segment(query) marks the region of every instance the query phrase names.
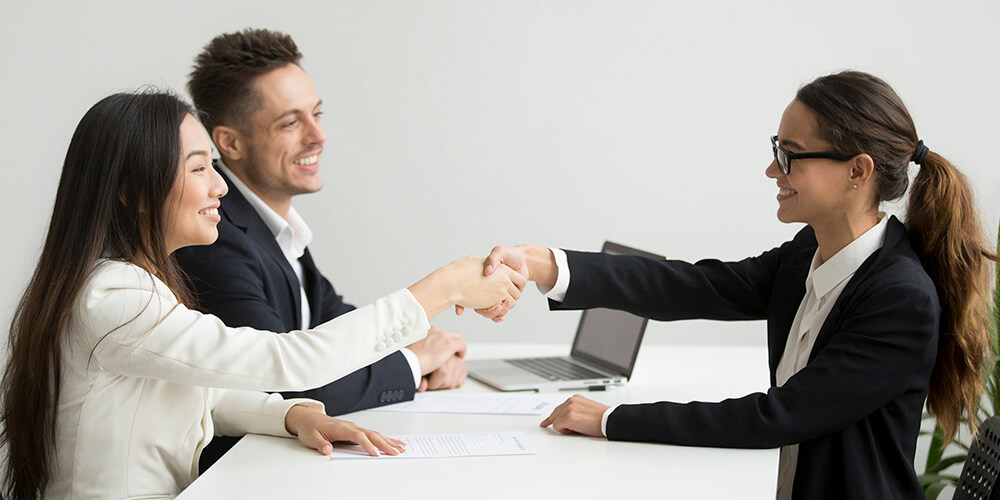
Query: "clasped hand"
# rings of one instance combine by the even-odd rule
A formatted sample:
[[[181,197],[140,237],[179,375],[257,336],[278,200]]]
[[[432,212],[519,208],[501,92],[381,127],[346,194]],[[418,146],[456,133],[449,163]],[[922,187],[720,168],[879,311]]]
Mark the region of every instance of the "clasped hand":
[[[483,276],[490,276],[499,270],[514,271],[510,274],[518,275],[526,281],[531,279],[526,256],[521,247],[512,247],[496,246],[483,262]],[[509,311],[515,307],[517,301],[504,301],[488,307],[475,309],[477,313],[496,322],[501,322]],[[455,305],[455,311],[457,315],[461,315],[465,308],[460,305]],[[523,289],[523,285],[518,288]]]

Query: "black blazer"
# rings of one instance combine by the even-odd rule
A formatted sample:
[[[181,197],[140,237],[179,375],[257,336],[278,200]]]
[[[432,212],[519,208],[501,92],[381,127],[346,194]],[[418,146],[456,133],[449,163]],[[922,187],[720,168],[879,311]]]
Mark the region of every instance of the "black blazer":
[[[175,252],[177,261],[188,276],[188,283],[195,295],[199,309],[217,316],[231,327],[246,326],[276,332],[285,332],[299,329],[301,324],[301,298],[298,279],[267,226],[246,199],[223,174],[230,190],[221,202],[218,240],[212,245],[183,248]],[[413,374],[404,356],[396,352],[377,362],[322,387],[302,392],[283,392],[285,398],[307,397],[324,402],[328,414],[337,415],[412,399],[415,391]],[[308,249],[299,260],[303,268],[304,286],[311,310],[310,326],[315,326],[354,309],[352,305],[345,303],[329,281],[319,272]],[[201,465],[203,470],[234,445],[237,439],[215,438],[202,454]]]
[[[606,430],[610,440],[648,441],[695,446],[747,448],[770,448],[800,443],[793,493],[793,499],[846,498],[910,499],[925,498],[913,468],[916,441],[937,349],[940,309],[935,287],[912,248],[902,223],[894,217],[889,221],[884,246],[867,259],[847,284],[819,332],[806,366],[779,388],[775,386],[775,371],[796,313],[805,292],[805,281],[817,244],[811,227],[801,230],[793,240],[759,256],[731,264],[709,259],[692,264],[678,261],[656,261],[637,257],[567,252],[571,280],[563,303],[549,302],[552,309],[615,308],[663,321],[699,318],[722,320],[767,319],[770,390],[716,403],[696,402],[685,404],[666,402],[620,406],[608,418]]]

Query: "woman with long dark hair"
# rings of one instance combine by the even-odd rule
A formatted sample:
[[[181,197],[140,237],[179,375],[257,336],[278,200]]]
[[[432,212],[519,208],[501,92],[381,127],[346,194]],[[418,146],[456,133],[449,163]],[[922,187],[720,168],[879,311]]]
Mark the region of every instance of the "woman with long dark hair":
[[[191,301],[171,254],[181,246],[211,244],[217,237],[219,198],[225,195],[226,185],[211,166],[211,142],[189,106],[169,93],[154,92],[115,94],[93,105],[78,125],[66,155],[48,233],[38,264],[14,317],[10,339],[10,359],[2,381],[2,443],[8,448],[4,487],[8,499],[51,498],[173,497],[196,477],[199,453],[213,435],[239,435],[249,432],[296,436],[306,445],[328,454],[335,439],[357,442],[372,454],[401,452],[403,443],[325,415],[321,404],[311,400],[289,400],[259,391],[301,390],[325,384],[425,336],[430,318],[455,304],[484,307],[516,300],[526,280],[508,269],[495,278],[482,276],[482,258],[469,257],[452,262],[411,286],[311,330],[285,334],[228,328],[217,318],[190,310]]]
[[[616,308],[655,319],[767,320],[771,389],[718,403],[652,403],[611,407],[574,395],[540,423],[565,433],[578,433],[616,440],[646,441],[695,446],[781,449],[777,498],[845,498],[911,499],[924,497],[912,465],[924,402],[950,442],[963,415],[971,418],[981,397],[983,369],[990,353],[987,313],[990,259],[996,260],[985,237],[967,179],[953,165],[922,142],[901,99],[884,81],[862,72],[845,72],[819,78],[800,89],[785,111],[772,143],[774,158],[764,173],[778,183],[778,220],[808,224],[793,240],[753,258],[728,263],[712,260],[691,263],[565,251],[534,246],[496,247],[486,261],[487,267],[505,263],[551,289],[547,294],[553,309]],[[897,199],[907,191],[910,162],[919,166],[910,194],[905,224],[879,211],[880,202]],[[480,312],[489,317],[502,317],[506,310],[500,307]]]

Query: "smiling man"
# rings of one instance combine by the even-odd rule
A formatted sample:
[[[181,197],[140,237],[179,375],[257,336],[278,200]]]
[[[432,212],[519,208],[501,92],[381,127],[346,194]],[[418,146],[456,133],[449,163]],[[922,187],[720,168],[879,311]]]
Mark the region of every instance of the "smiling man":
[[[248,29],[240,32],[221,35],[212,40],[197,58],[187,86],[197,110],[221,157],[215,164],[230,189],[222,201],[218,240],[213,245],[187,248],[176,253],[179,262],[189,276],[200,308],[221,318],[226,324],[281,332],[307,328],[355,309],[338,295],[330,282],[320,273],[307,247],[312,239],[312,231],[292,206],[292,197],[321,190],[320,166],[326,136],[321,122],[322,102],[312,83],[299,64],[302,55],[289,35],[267,30]],[[465,344],[460,332],[446,332],[432,327],[426,339],[326,386],[301,393],[288,393],[285,397],[306,397],[323,401],[330,416],[411,399],[416,390],[455,388],[466,380]],[[217,438],[206,449],[200,462],[203,471],[235,443],[233,438]]]

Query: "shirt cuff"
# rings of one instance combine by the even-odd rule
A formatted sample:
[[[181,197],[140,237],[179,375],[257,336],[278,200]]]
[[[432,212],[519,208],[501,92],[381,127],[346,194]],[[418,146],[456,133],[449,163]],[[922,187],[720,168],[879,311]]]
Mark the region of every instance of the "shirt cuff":
[[[601,431],[603,436],[607,438],[607,430],[606,432],[607,423],[609,416],[621,405],[616,405],[611,407],[605,411],[602,417],[601,424]]]
[[[399,352],[404,356],[411,370],[414,381],[414,387],[418,388],[420,384],[422,376],[422,369],[420,365],[419,360],[414,352],[407,348],[401,348]]]
[[[537,283],[536,284],[537,289],[547,298],[560,302],[564,300],[570,280],[568,262],[566,254],[562,249],[556,248],[549,248],[553,253],[554,258],[557,268],[557,280],[553,287]]]

